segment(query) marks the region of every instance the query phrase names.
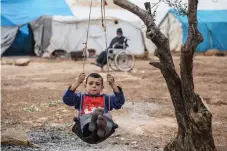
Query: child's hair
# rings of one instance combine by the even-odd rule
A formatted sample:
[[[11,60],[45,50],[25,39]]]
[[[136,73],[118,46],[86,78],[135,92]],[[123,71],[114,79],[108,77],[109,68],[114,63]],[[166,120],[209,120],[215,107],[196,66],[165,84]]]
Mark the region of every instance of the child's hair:
[[[87,83],[87,81],[89,77],[97,78],[101,78],[102,86],[103,84],[103,78],[100,74],[96,73],[91,73],[87,76],[86,81],[86,85]]]

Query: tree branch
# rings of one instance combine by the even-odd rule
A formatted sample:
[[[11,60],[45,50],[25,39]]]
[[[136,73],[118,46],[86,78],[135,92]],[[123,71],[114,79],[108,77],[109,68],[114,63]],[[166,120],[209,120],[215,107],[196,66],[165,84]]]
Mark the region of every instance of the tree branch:
[[[176,9],[177,14],[180,15],[188,15],[187,7],[187,3],[182,3],[182,0],[173,0],[175,1],[169,0],[164,0],[162,1],[170,6],[168,7],[172,7],[175,11]]]
[[[168,40],[165,36],[165,35],[161,33],[155,24],[153,15],[149,14],[149,12],[144,10],[144,9],[139,8],[138,6],[132,3],[127,0],[113,0],[114,4],[115,4],[133,13],[139,17],[145,24],[147,28],[147,32],[149,37],[153,37],[152,41],[153,41],[156,46],[161,47],[165,47],[167,46],[163,45],[164,41],[168,41]]]
[[[193,75],[192,70],[193,72],[193,56],[196,49],[200,42],[204,41],[203,40],[201,33],[198,31],[197,24],[198,24],[197,17],[197,8],[198,0],[188,0],[188,26],[189,24],[188,33],[188,37],[186,42],[182,48],[181,51],[181,64],[180,62],[181,71],[182,87],[184,100],[186,101],[186,107],[187,105],[188,107],[188,103],[192,104],[194,100],[193,97],[188,97],[190,96],[194,96],[194,90]],[[189,106],[192,107],[190,104]]]
[[[181,92],[182,92],[181,87],[181,81],[177,73],[176,72],[171,53],[170,52],[169,42],[167,38],[164,35],[157,27],[154,21],[154,16],[151,14],[149,14],[149,8],[146,7],[147,11],[144,10],[132,3],[127,0],[113,0],[115,4],[133,13],[141,18],[145,24],[147,28],[147,38],[148,38],[155,44],[157,48],[155,51],[155,55],[159,58],[160,62],[158,63],[153,63],[154,66],[160,69],[162,74],[166,81],[169,92],[175,109],[176,117],[179,128],[178,134],[179,133],[183,133],[184,131],[185,125],[183,124],[187,123],[184,121],[185,119],[186,114],[184,105],[184,101]]]
[[[153,54],[159,58],[160,62],[150,62],[150,64],[157,68],[159,68],[167,84],[168,89],[172,100],[175,111],[178,127],[178,133],[177,137],[164,148],[165,151],[170,151],[174,150],[179,151],[186,150],[184,151],[198,150],[202,151],[203,150],[216,151],[212,135],[211,113],[204,104],[199,96],[194,93],[194,88],[192,72],[193,64],[193,57],[195,50],[198,45],[202,40],[202,36],[199,32],[197,28],[197,8],[198,0],[188,0],[189,9],[188,13],[188,20],[189,24],[187,41],[181,50],[181,80],[178,75],[174,66],[172,56],[170,52],[169,41],[156,26],[154,21],[154,17],[151,12],[150,4],[146,3],[146,11],[133,4],[127,0],[113,0],[115,4],[133,13],[141,18],[145,24],[147,28],[147,37],[155,44],[157,48]]]
[[[170,93],[171,98],[175,109],[175,113],[178,125],[178,134],[183,135],[184,135],[185,129],[188,126],[184,125],[188,122],[184,121],[187,119],[187,115],[185,111],[185,103],[183,99],[182,92],[181,84],[181,80],[175,70],[174,70],[170,67],[163,64],[159,62],[150,62],[150,64],[157,68],[159,68],[161,71],[167,84],[168,89]]]
[[[184,45],[183,52],[191,52],[188,54],[193,55],[195,50],[199,43],[203,41],[203,38],[201,34],[198,30],[197,25],[198,24],[197,17],[197,8],[198,0],[188,0],[188,9],[189,7],[188,14],[188,26],[189,24],[188,33],[188,37],[186,43],[186,45]]]
[[[162,33],[156,25],[154,21],[154,16],[151,14],[149,14],[150,10],[150,9],[147,8],[147,11],[144,10],[140,8],[136,5],[132,3],[127,0],[113,0],[114,3],[119,6],[133,13],[139,17],[141,18],[141,19],[145,24],[147,28],[147,32],[146,34],[148,39],[152,39],[150,40],[155,44],[158,49],[156,50],[159,55],[160,63],[170,66],[174,71],[175,69],[172,57],[170,51],[169,45],[169,41],[167,37]]]
[[[159,62],[150,62],[149,64],[161,70],[164,70],[164,66]]]

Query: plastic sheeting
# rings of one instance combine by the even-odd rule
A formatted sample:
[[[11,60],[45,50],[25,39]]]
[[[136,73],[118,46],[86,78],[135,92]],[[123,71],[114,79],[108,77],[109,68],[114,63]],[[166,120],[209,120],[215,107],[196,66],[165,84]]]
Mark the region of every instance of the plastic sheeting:
[[[198,10],[197,14],[198,18],[198,28],[201,33],[202,33],[204,40],[197,48],[197,52],[204,52],[208,50],[209,49],[217,49],[221,51],[227,51],[227,10]],[[180,22],[182,24],[183,34],[183,44],[186,40],[188,35],[188,23],[187,18],[188,17],[179,15],[173,10],[168,11],[173,14]]]
[[[66,0],[1,0],[1,26],[8,27],[13,27],[17,26],[21,28],[19,28],[19,32],[16,37],[14,42],[13,42],[11,47],[14,49],[10,51],[15,51],[15,54],[20,51],[27,52],[32,51],[31,35],[31,31],[28,27],[28,23],[34,21],[40,17],[44,15],[60,15],[71,16],[73,15],[68,5],[65,1]]]
[[[18,31],[18,27],[1,27],[1,55],[10,47],[14,40]]]
[[[52,16],[43,16],[38,19],[30,23],[33,33],[33,37],[35,42],[34,51],[37,56],[38,56],[42,55],[43,51],[48,47],[50,39],[52,36]]]
[[[9,26],[20,25],[28,23],[44,15],[63,15],[67,16],[67,15],[71,16],[73,15],[69,7],[65,1],[66,0],[1,0],[1,6],[2,4],[1,11],[1,16],[2,26]]]
[[[51,31],[53,32],[50,34],[46,34],[51,36],[48,47],[44,50],[50,54],[53,51],[57,49],[62,49],[68,52],[75,51],[80,51],[84,48],[84,44],[83,44],[86,40],[87,30],[88,24],[88,20],[79,20],[76,18],[68,18],[64,17],[54,16],[52,22]],[[107,26],[107,44],[109,45],[112,39],[116,36],[116,32],[117,28],[122,28],[124,35],[131,40],[128,41],[129,46],[128,49],[134,54],[144,54],[144,43],[143,43],[141,30],[132,24],[126,21],[118,20],[118,24],[115,24],[115,18],[107,18],[106,22]],[[92,19],[90,25],[89,33],[88,38],[88,49],[95,49],[97,52],[97,54],[106,49],[105,33],[101,24],[101,19]],[[50,32],[49,26],[48,29],[45,24],[43,29],[47,28]],[[44,31],[43,34],[46,35]]]

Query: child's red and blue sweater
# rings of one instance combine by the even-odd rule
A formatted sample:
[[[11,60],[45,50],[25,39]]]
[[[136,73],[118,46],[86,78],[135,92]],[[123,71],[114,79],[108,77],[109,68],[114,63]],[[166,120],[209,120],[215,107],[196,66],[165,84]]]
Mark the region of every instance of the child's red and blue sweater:
[[[107,95],[109,94],[90,95],[85,93],[75,92],[70,90],[70,88],[68,88],[65,92],[63,96],[63,102],[68,105],[70,106],[74,106],[79,112],[79,114],[88,114],[93,112],[95,108],[101,107],[99,108],[104,108],[104,113],[108,113],[109,110],[116,109],[120,109],[125,102],[124,94],[123,93],[122,88],[118,87],[120,90],[120,92],[119,93],[115,92],[112,93],[114,94]]]

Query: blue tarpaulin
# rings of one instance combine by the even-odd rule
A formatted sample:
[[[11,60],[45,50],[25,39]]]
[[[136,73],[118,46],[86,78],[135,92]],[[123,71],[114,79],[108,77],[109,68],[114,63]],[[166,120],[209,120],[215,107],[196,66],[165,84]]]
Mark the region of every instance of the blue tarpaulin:
[[[227,10],[198,10],[197,14],[198,22],[198,28],[201,33],[203,36],[204,40],[197,48],[197,52],[203,52],[209,49],[217,49],[221,51],[227,51]],[[180,22],[182,24],[183,34],[183,42],[185,43],[186,40],[188,35],[188,21],[187,16],[183,16],[178,14],[173,10],[169,10],[169,12],[173,14]]]
[[[21,26],[14,42],[11,47],[11,48],[20,49],[25,49],[22,51],[32,51],[31,40],[31,34],[28,28],[28,23],[35,20],[44,15],[49,15],[51,16],[56,15],[69,16],[73,16],[73,15],[68,5],[65,0],[1,0],[1,26]]]
[[[65,1],[66,0],[1,0],[1,18],[2,26],[9,26],[20,25],[28,23],[44,15],[56,15],[71,16],[73,15],[68,5]]]

